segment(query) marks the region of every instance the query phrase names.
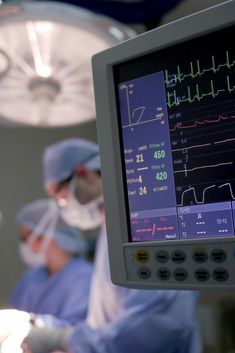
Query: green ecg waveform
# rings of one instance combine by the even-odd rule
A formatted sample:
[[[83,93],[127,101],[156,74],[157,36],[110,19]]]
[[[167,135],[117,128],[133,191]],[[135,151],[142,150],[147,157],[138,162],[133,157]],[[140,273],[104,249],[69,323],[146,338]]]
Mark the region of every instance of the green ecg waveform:
[[[219,69],[226,68],[227,66],[228,69],[232,68],[235,64],[235,60],[231,61],[228,50],[227,52],[226,50],[226,55],[225,53],[226,58],[224,63],[216,65],[214,55],[211,56],[212,66],[208,68],[201,69],[199,60],[196,61],[196,69],[193,65],[193,62],[190,62],[190,72],[186,74],[182,73],[180,67],[181,66],[177,66],[177,74],[175,74],[173,78],[170,78],[171,75],[169,74],[168,70],[165,70],[165,78],[166,76],[165,82],[168,87],[170,84],[184,81],[187,78],[191,77],[192,79],[203,76],[205,73],[212,72],[216,73],[217,72],[221,70]]]
[[[177,93],[175,89],[171,94],[167,91],[167,104],[169,108],[171,108],[175,106],[179,106],[180,104],[185,102],[192,103],[196,101],[200,101],[206,97],[212,96],[211,97],[215,98],[219,95],[224,92],[233,93],[231,92],[235,91],[235,86],[231,86],[229,76],[226,76],[226,87],[222,89],[215,89],[214,86],[213,80],[210,80],[210,91],[205,93],[204,92],[200,92],[200,89],[198,84],[195,85],[195,87],[194,91],[196,92],[193,96],[191,86],[187,86],[187,93],[186,98],[182,98],[177,96]]]

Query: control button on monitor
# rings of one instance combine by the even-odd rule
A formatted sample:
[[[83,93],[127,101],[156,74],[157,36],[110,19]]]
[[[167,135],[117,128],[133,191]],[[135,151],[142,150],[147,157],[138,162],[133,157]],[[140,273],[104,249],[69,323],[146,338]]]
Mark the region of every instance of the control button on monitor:
[[[205,249],[203,248],[195,248],[193,251],[193,260],[198,263],[205,263],[208,259],[208,255]]]
[[[176,250],[172,253],[171,257],[172,261],[174,261],[176,263],[182,263],[186,260],[186,256],[184,252],[180,250]]]
[[[155,258],[157,262],[162,263],[166,263],[169,259],[169,255],[167,251],[164,250],[160,250],[156,252]]]
[[[216,249],[212,250],[212,251],[210,255],[212,261],[216,263],[220,263],[224,262],[227,258],[227,255],[225,251],[221,249]]]
[[[182,268],[179,268],[175,270],[173,275],[174,275],[175,280],[179,281],[183,281],[187,279],[188,275],[186,270]]]
[[[138,250],[136,253],[136,260],[141,263],[145,263],[149,261],[150,256],[148,251],[144,250]]]
[[[208,280],[209,280],[210,276],[210,274],[208,270],[204,268],[200,268],[196,270],[194,275],[195,275],[196,280],[201,281],[199,282],[204,282]]]
[[[213,279],[217,281],[218,282],[224,282],[229,278],[229,274],[227,270],[223,268],[218,268],[214,270],[212,274]]]
[[[164,281],[170,279],[171,275],[171,274],[168,268],[164,267],[160,268],[157,271],[157,276],[159,279]]]
[[[139,268],[138,272],[138,276],[142,279],[146,279],[150,278],[151,274],[151,272],[149,268],[145,267],[140,267],[142,268]]]

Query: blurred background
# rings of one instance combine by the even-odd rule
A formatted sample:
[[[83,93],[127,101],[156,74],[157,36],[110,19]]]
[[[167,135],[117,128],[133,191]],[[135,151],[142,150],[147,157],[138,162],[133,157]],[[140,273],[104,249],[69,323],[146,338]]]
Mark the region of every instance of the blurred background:
[[[90,67],[86,65],[81,68],[73,65],[74,61],[72,50],[73,45],[81,46],[79,40],[69,47],[67,42],[67,55],[58,62],[66,71],[66,64],[74,75],[78,69],[85,73],[81,81],[71,83],[71,87],[59,82],[64,78],[58,74],[58,80],[51,82],[46,74],[40,82],[36,80],[23,81],[27,79],[15,71],[15,77],[6,76],[0,79],[0,139],[0,249],[0,308],[5,308],[8,304],[8,299],[12,288],[25,268],[20,260],[18,253],[18,245],[19,241],[18,230],[15,220],[15,214],[26,203],[46,196],[42,186],[42,180],[41,159],[44,148],[51,143],[70,137],[79,137],[97,142],[95,115],[92,103],[93,97],[89,87],[91,80]],[[235,313],[235,296],[233,292],[202,292],[200,296],[198,310],[204,347],[204,353],[235,353],[235,336],[233,332]],[[160,10],[154,18],[149,18],[148,14],[131,16],[125,11],[125,15],[121,12],[123,8],[116,11],[113,3],[112,9],[96,8],[87,1],[63,1],[68,3],[111,16],[139,33],[219,3],[224,2],[219,0],[184,0],[182,1],[169,1],[169,6],[160,6]],[[4,47],[4,41],[15,43],[13,57],[21,45],[21,38],[14,29],[11,31],[8,23],[4,29],[5,14],[0,5],[0,42]],[[34,98],[32,107],[25,109],[30,100],[18,84],[20,80],[29,87]],[[53,111],[51,104],[59,90],[65,95],[58,111]],[[49,125],[39,119],[42,114],[57,116],[61,114],[62,118]],[[10,1],[0,1],[1,5],[11,5],[14,13],[14,7],[33,2],[16,0],[16,2]],[[81,91],[83,95],[90,95],[88,102],[85,97],[81,102],[82,109],[80,111],[76,106],[76,94]],[[65,39],[61,38],[55,42],[54,54],[58,51],[64,52]],[[70,110],[71,106],[78,116],[69,121],[69,116],[73,115]],[[0,73],[5,64],[0,51]],[[109,38],[104,38],[105,41],[108,47],[113,41]],[[115,42],[122,39],[117,29]],[[33,116],[37,116],[31,125],[27,124]],[[89,56],[85,56],[82,60],[89,60]],[[7,30],[8,35],[3,37],[3,33]],[[64,119],[69,125],[60,122]],[[21,73],[24,71],[20,62]],[[45,95],[50,96],[49,102]],[[72,69],[69,62],[71,58]],[[102,49],[102,44],[97,50]],[[63,4],[59,0],[57,4]],[[11,13],[6,15],[11,17]],[[167,0],[161,2],[167,3]]]

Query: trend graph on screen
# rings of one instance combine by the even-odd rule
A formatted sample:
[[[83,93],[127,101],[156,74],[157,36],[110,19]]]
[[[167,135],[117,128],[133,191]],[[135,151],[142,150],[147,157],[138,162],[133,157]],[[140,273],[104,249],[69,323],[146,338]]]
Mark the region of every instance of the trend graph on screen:
[[[133,131],[134,127],[144,124],[159,121],[160,123],[164,123],[164,115],[162,107],[163,106],[158,104],[158,99],[154,98],[150,95],[147,96],[142,93],[145,88],[142,80],[136,80],[134,81],[130,81],[120,85],[120,99],[122,103],[123,111],[123,121],[122,128],[129,128]],[[163,85],[163,80],[160,80],[162,74],[156,74],[149,77],[148,82],[148,88],[147,88],[149,92],[155,92],[162,91]]]

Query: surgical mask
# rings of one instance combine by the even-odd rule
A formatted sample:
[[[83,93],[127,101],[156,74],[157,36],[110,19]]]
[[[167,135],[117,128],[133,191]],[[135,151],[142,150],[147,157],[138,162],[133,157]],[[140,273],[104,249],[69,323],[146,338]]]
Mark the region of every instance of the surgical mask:
[[[26,243],[19,244],[19,250],[22,261],[28,266],[31,267],[46,266],[47,263],[46,258],[46,252],[51,240],[53,236],[58,217],[58,211],[55,203],[51,202],[46,213],[43,216],[38,224],[32,232],[28,239]],[[40,249],[37,253],[32,250],[32,244],[42,233],[45,233]]]
[[[104,220],[104,216],[100,210],[99,206],[103,204],[103,197],[102,195],[91,201],[85,204],[81,204],[74,195],[75,189],[75,184],[76,180],[74,178],[71,183],[70,191],[69,195],[67,199],[61,199],[57,202],[60,208],[60,214],[63,220],[68,224],[73,227],[77,227],[81,230],[87,230],[97,228],[103,224]]]
[[[22,260],[27,266],[32,267],[46,266],[47,261],[46,260],[45,252],[39,252],[37,253],[33,252],[29,244],[25,243],[21,243],[19,246],[19,252]]]

